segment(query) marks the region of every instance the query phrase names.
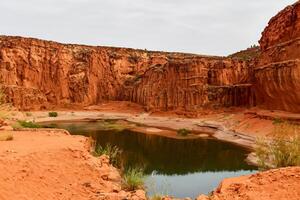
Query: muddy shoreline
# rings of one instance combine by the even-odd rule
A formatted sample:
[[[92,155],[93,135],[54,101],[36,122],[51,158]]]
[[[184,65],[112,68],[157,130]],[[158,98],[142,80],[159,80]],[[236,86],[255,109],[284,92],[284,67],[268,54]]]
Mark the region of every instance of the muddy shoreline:
[[[203,137],[202,134],[211,137],[228,142],[230,142],[249,149],[253,150],[255,141],[255,137],[250,136],[245,134],[230,130],[221,124],[214,122],[205,122],[198,118],[196,119],[179,118],[165,117],[161,117],[153,116],[146,114],[134,115],[126,113],[97,112],[67,112],[63,111],[58,117],[48,117],[48,112],[33,112],[33,119],[34,121],[39,123],[69,121],[93,121],[109,119],[122,120],[126,121],[130,123],[142,124],[146,129],[139,129],[139,132],[142,132],[146,134],[154,134],[162,136],[170,137],[178,139],[185,139]],[[187,137],[182,137],[177,135],[176,131],[181,128],[185,128],[194,132],[195,133]],[[147,131],[146,128],[157,128],[157,131]],[[172,131],[174,134],[165,134],[165,131]],[[34,118],[35,116],[38,118]]]

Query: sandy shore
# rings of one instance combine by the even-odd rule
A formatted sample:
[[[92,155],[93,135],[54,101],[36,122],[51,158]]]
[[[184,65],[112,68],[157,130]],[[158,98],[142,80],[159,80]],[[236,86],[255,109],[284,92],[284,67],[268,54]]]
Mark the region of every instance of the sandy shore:
[[[251,115],[242,113],[230,114],[221,114],[207,115],[200,118],[188,118],[160,116],[154,116],[147,113],[126,113],[102,111],[58,111],[58,117],[48,117],[48,112],[40,111],[36,112],[31,112],[29,117],[24,114],[23,116],[18,116],[18,118],[36,121],[34,122],[68,121],[84,120],[115,119],[125,120],[131,122],[142,124],[153,128],[140,129],[140,131],[150,134],[164,135],[170,137],[181,138],[176,134],[176,130],[183,128],[191,130],[196,133],[199,137],[212,136],[218,139],[238,144],[249,148],[253,148],[254,142],[256,137],[268,135],[271,131],[273,127],[272,120],[255,118]]]

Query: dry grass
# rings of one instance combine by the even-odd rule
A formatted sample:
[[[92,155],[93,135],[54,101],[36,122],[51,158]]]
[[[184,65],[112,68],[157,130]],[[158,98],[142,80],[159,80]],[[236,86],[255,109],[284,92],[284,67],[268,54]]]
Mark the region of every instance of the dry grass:
[[[272,133],[273,135],[272,139],[262,138],[258,138],[256,142],[256,147],[255,151],[258,158],[258,163],[259,167],[263,169],[283,167],[292,166],[300,166],[300,125],[292,124],[288,122],[283,122],[281,123],[276,123],[274,129]]]
[[[12,132],[0,132],[0,141],[8,141],[13,140],[13,136]]]
[[[127,190],[132,191],[138,189],[142,189],[144,186],[144,178],[145,178],[142,170],[141,169],[137,169],[133,168],[132,169],[128,169],[123,175],[123,188]]]

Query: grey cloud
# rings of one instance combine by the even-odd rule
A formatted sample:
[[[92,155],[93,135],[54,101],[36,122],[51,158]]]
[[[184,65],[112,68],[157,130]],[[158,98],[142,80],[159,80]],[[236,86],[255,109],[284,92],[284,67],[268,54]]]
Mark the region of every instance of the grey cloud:
[[[283,0],[279,1],[269,0],[228,0],[224,1],[214,0],[98,0],[0,0],[1,18],[0,34],[9,35],[17,35],[35,37],[69,43],[81,43],[93,45],[123,46],[127,47],[157,50],[190,52],[202,54],[225,55],[246,48],[259,40],[260,34],[270,18],[286,6],[295,2],[295,0]]]

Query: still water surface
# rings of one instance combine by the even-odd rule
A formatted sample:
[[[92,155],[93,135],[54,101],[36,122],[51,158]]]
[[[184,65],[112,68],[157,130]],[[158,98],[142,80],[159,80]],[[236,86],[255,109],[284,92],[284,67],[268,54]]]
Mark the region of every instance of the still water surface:
[[[207,194],[216,188],[222,179],[237,176],[254,173],[256,169],[254,166],[249,165],[244,161],[248,150],[236,145],[210,138],[184,139],[174,139],[160,136],[144,134],[128,130],[109,130],[103,129],[103,121],[97,122],[56,122],[55,127],[66,129],[72,134],[77,134],[91,136],[96,139],[97,143],[103,145],[109,144],[118,146],[122,151],[122,165],[125,167],[134,167],[143,168],[146,175],[146,184],[148,195],[157,194],[166,194],[180,198],[189,197],[194,198],[201,193]]]

